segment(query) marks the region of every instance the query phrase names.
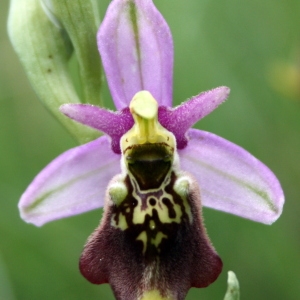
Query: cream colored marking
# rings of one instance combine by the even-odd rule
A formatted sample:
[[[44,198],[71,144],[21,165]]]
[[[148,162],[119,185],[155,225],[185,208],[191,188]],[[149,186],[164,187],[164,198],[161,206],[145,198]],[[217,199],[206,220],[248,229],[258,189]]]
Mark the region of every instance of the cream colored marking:
[[[111,200],[115,203],[113,204],[119,205],[126,197],[128,193],[128,191],[126,185],[122,182],[124,181],[118,180],[120,181],[113,182],[109,187],[109,194],[111,198]]]
[[[141,300],[176,300],[175,298],[171,296],[163,297],[158,290],[151,290],[149,291],[145,291],[140,299]]]
[[[158,232],[155,237],[150,240],[150,243],[156,247],[157,249],[160,244],[163,238],[168,238],[167,235],[163,234],[162,232]],[[136,240],[142,241],[143,245],[143,253],[144,255],[147,249],[147,244],[148,240],[147,233],[146,231],[142,231],[138,237],[137,236]]]
[[[146,231],[142,231],[144,232],[141,232],[139,236],[135,239],[138,240],[142,241],[143,245],[143,254],[145,254],[147,247],[147,235]]]
[[[128,173],[130,180],[133,184],[133,195],[139,197],[136,191],[137,188],[139,194],[142,195],[148,195],[151,193],[160,192],[160,191],[165,189],[165,188],[170,182],[171,178],[170,178],[172,171],[171,169],[168,174],[166,176],[163,183],[162,183],[160,187],[152,189],[145,190],[141,190],[140,191],[139,186],[134,176],[128,171],[125,171]]]
[[[122,203],[126,197],[128,193],[127,187],[126,186],[123,181],[119,180],[115,182],[114,182],[109,186],[109,190],[108,192],[111,199],[114,204],[118,206]],[[123,214],[119,214],[118,223],[119,224],[116,223],[115,218],[115,214],[114,214],[111,220],[111,225],[114,227],[121,228],[119,229],[124,230],[128,228],[128,224],[127,224],[125,216]]]
[[[160,244],[163,238],[167,238],[166,239],[168,238],[167,235],[163,234],[162,232],[158,232],[155,238],[153,239],[152,237],[151,241],[151,244],[155,245],[155,246],[157,249]]]
[[[168,223],[168,224],[173,222],[180,223],[181,221],[182,212],[181,208],[179,204],[175,204],[172,197],[165,193],[159,198],[155,198],[157,202],[155,206],[146,205],[148,207],[144,209],[140,208],[142,207],[142,201],[140,198],[138,201],[138,205],[134,208],[133,215],[133,224],[143,224],[145,221],[146,215],[152,216],[153,214],[153,209],[156,209],[158,216],[162,223]],[[169,210],[167,206],[163,204],[162,200],[164,197],[169,199],[172,204],[176,214],[175,218],[170,218],[169,215]],[[150,197],[154,198],[153,196]]]
[[[189,204],[187,199],[188,193],[190,187],[191,181],[190,183],[190,178],[186,176],[181,176],[177,178],[174,184],[174,190],[181,198],[183,200],[183,204],[185,208],[185,210],[189,217],[190,222],[191,224],[193,219],[192,215],[191,208]]]
[[[150,220],[150,222],[149,226],[151,230],[154,230],[156,227],[156,225],[154,221],[152,220]]]
[[[146,204],[146,208],[142,209],[142,198],[138,195],[142,194],[142,191],[136,191],[136,187],[138,188],[137,184],[133,184],[133,192],[132,196],[138,201],[137,206],[133,208],[133,218],[132,220],[133,224],[144,224],[146,215],[153,216],[153,209],[156,209],[159,218],[161,222],[169,224],[173,222],[180,223],[183,213],[180,205],[174,202],[172,195],[168,194],[165,190],[166,185],[170,183],[167,179],[157,191],[161,190],[163,191],[162,195],[158,198],[153,196],[148,196]],[[183,205],[191,223],[193,219],[191,209],[187,199],[190,182],[189,177],[185,176],[180,176],[175,182],[174,186],[174,190],[181,198],[183,202]],[[119,204],[121,203],[120,199],[125,199],[127,192],[127,187],[123,184],[114,184],[114,186],[110,188],[109,192],[114,202]],[[118,226],[114,220],[112,220],[112,226],[119,228],[122,230],[129,228],[125,217],[121,212],[118,216],[119,220]],[[162,199],[167,197],[172,205],[175,212],[175,218],[169,218],[169,210],[168,206],[164,204]],[[149,197],[156,199],[156,204],[153,206],[149,204]],[[145,192],[145,190],[143,193],[146,198],[148,193],[149,195],[149,191]],[[129,213],[131,208],[129,207],[124,210]],[[135,179],[130,176],[131,181],[135,181]]]
[[[149,197],[156,199],[156,204],[153,206],[149,205],[147,198],[147,208],[142,210],[142,200],[139,195],[140,194],[148,195],[149,191],[144,192],[140,190],[136,181],[134,177],[130,175],[130,178],[133,183],[133,197],[138,200],[138,203],[134,210],[133,215],[133,224],[143,224],[145,220],[146,215],[152,216],[152,212],[153,208],[157,210],[158,216],[162,223],[170,223],[174,222],[179,223],[181,222],[182,211],[180,205],[174,203],[172,195],[168,194],[165,190],[165,187],[169,184],[171,171],[168,175],[168,179],[163,182],[159,189],[154,190],[157,191],[163,191],[162,195],[159,198],[152,196]],[[162,199],[167,197],[173,205],[173,209],[175,210],[176,216],[175,218],[169,218],[169,211],[167,206],[163,204]],[[139,192],[135,191],[137,186],[138,191]]]
[[[128,228],[128,224],[127,223],[126,218],[123,214],[119,214],[118,221],[118,225],[115,220],[115,215],[116,215],[115,213],[112,217],[111,221],[111,225],[116,228],[118,228],[124,231],[125,230]]]
[[[172,196],[166,193],[162,195],[162,198],[168,198],[173,206],[173,208],[175,211],[176,217],[174,218],[170,218],[169,215],[169,210],[167,205],[165,205],[162,201],[161,204],[163,205],[161,210],[160,212],[162,213],[159,213],[160,219],[163,223],[170,223],[172,222],[181,223],[182,212],[181,208],[179,204],[175,204]]]
[[[132,196],[138,201],[137,205],[133,209],[133,216],[132,220],[133,224],[143,224],[145,221],[146,215],[153,216],[153,209],[156,209],[159,218],[161,222],[169,224],[173,222],[180,223],[183,213],[180,205],[174,202],[173,197],[165,191],[165,187],[169,184],[169,180],[165,180],[161,187],[155,191],[157,192],[161,189],[163,191],[162,195],[158,198],[153,196],[148,196],[146,204],[146,208],[142,209],[142,198],[138,195],[143,194],[146,198],[149,191],[144,191],[138,190],[138,193],[135,188],[139,188],[137,184],[133,184],[133,189]],[[184,175],[175,181],[174,188],[175,192],[179,194],[183,201],[183,204],[191,222],[192,222],[192,216],[191,209],[187,200],[187,196],[189,185],[190,185],[189,178]],[[125,184],[115,184],[110,190],[110,194],[114,201],[118,203],[117,206],[121,203],[120,199],[125,198],[127,191]],[[119,224],[117,225],[115,221],[112,222],[112,226],[119,228],[123,230],[127,229],[128,227],[125,216],[121,213],[117,216],[119,216]],[[169,210],[168,206],[164,204],[162,199],[167,197],[172,205],[175,212],[175,218],[169,218]],[[149,197],[156,199],[156,204],[153,206],[149,204]],[[129,176],[133,183],[137,183],[136,182],[133,176]],[[124,210],[128,213],[131,211],[129,207]]]

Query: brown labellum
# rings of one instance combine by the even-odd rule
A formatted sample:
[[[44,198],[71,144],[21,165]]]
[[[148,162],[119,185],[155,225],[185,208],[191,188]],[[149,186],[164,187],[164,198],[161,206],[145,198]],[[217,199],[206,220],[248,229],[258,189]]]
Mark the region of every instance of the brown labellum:
[[[112,288],[117,299],[126,300],[142,299],[144,292],[154,290],[158,291],[162,298],[183,300],[190,287],[205,287],[215,281],[222,269],[222,262],[210,242],[202,222],[201,204],[199,187],[190,174],[172,171],[159,190],[141,191],[133,177],[117,175],[112,181],[110,186],[121,182],[127,190],[125,198],[117,204],[108,187],[104,216],[100,225],[90,237],[80,259],[80,269],[83,276],[93,284],[109,283]]]

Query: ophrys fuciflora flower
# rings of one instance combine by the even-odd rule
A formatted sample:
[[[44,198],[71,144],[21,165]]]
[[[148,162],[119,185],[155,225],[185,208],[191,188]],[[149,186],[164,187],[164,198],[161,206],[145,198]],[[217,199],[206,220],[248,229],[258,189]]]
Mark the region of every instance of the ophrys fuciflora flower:
[[[81,272],[93,283],[110,282],[118,299],[142,299],[143,295],[157,294],[168,299],[182,299],[191,286],[205,286],[215,280],[221,270],[221,262],[211,245],[202,224],[201,204],[216,209],[268,224],[274,222],[281,213],[284,200],[282,189],[274,174],[263,164],[242,148],[213,134],[190,127],[213,110],[227,98],[230,89],[222,87],[201,94],[175,108],[171,108],[172,91],[173,44],[168,26],[151,1],[113,0],[101,25],[98,36],[98,45],[112,96],[118,111],[112,112],[99,107],[82,104],[66,104],[60,109],[70,118],[104,132],[108,135],[65,152],[46,167],[34,180],[23,195],[19,205],[23,219],[39,226],[49,221],[73,215],[103,206],[105,201],[105,212],[100,226],[89,240],[81,258]]]

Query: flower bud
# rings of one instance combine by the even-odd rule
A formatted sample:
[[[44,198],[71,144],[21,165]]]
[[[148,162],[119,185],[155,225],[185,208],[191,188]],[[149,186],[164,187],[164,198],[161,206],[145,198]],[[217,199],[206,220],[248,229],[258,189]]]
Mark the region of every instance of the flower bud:
[[[228,273],[228,278],[227,282],[228,286],[227,291],[225,295],[224,300],[238,300],[240,299],[239,284],[238,280],[234,272],[230,271]]]
[[[69,72],[68,63],[73,50],[76,45],[69,34],[64,28],[60,27],[61,21],[53,14],[51,20],[49,18],[49,13],[46,14],[40,1],[38,0],[12,0],[9,13],[8,28],[10,39],[17,54],[33,87],[39,98],[54,115],[69,131],[79,142],[86,142],[93,139],[98,135],[92,130],[74,122],[66,118],[59,111],[59,106],[66,102],[73,103],[80,103],[81,101],[77,94]],[[79,3],[72,2],[75,7],[79,5]],[[52,23],[56,20],[56,26]]]

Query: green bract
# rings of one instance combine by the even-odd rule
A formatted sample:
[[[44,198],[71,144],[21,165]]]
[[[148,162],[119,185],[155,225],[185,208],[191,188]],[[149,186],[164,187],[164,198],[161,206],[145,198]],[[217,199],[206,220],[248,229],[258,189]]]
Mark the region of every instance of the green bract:
[[[93,2],[84,0],[72,1],[72,5],[67,1],[60,1],[56,0],[44,2],[37,0],[11,0],[8,24],[9,35],[14,48],[37,95],[44,104],[80,143],[91,141],[98,135],[91,129],[74,122],[64,117],[58,110],[59,106],[67,102],[76,103],[87,102],[101,104],[100,96],[101,67],[95,39],[97,27],[99,22],[95,14],[95,6]],[[67,65],[74,49],[79,63],[84,99],[80,99],[76,91]]]

